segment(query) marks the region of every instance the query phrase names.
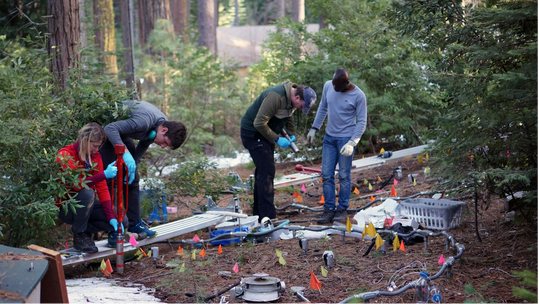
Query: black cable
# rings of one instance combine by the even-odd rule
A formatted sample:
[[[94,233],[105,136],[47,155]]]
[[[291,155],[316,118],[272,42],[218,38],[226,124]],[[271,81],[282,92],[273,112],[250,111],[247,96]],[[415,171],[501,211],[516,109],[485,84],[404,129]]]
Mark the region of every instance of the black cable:
[[[363,255],[363,257],[367,256],[374,246],[375,244],[375,238],[373,238],[371,243],[367,250]]]
[[[236,286],[240,285],[241,284],[241,280],[231,285],[225,289],[218,292],[218,293],[211,296],[206,297],[204,300],[207,301],[219,296],[224,293],[228,291]]]
[[[382,185],[379,189],[380,190],[382,189],[389,184],[389,183],[394,176],[397,171],[398,168],[394,169],[391,175]]]

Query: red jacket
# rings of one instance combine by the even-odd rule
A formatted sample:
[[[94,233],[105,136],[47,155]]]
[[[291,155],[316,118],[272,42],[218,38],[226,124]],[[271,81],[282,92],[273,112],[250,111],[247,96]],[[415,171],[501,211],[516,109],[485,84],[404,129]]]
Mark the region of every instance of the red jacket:
[[[92,171],[87,174],[83,174],[78,178],[82,181],[87,180],[87,186],[96,191],[100,202],[103,208],[105,215],[109,221],[115,217],[111,208],[111,199],[103,169],[103,165],[100,153],[98,152],[91,155],[91,162],[96,165]],[[62,171],[66,169],[68,165],[70,169],[84,169],[85,166],[78,153],[79,146],[78,141],[61,149],[58,153],[57,161],[61,166]],[[81,183],[77,185],[70,188],[76,192],[78,192],[83,188]],[[58,198],[56,205],[61,208],[62,198]],[[68,157],[71,159],[65,161],[61,160]]]

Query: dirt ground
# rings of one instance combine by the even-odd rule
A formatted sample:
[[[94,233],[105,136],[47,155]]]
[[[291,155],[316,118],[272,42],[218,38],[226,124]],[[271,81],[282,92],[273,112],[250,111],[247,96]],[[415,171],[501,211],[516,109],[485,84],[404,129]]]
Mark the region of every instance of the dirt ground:
[[[333,234],[326,238],[310,239],[305,254],[298,239],[257,242],[246,242],[222,246],[222,253],[218,253],[219,247],[205,243],[201,248],[180,242],[193,239],[195,232],[157,245],[161,256],[157,262],[150,258],[132,259],[126,256],[124,276],[112,275],[116,280],[141,283],[156,290],[154,295],[167,303],[219,302],[221,296],[228,296],[229,292],[220,293],[254,274],[265,273],[285,283],[286,289],[274,303],[301,302],[290,288],[294,286],[304,287],[304,297],[314,303],[336,303],[361,292],[388,291],[393,281],[395,290],[418,278],[420,270],[427,271],[432,276],[442,268],[438,261],[442,255],[447,261],[458,253],[452,246],[446,249],[445,237],[428,237],[427,249],[422,242],[406,246],[404,251],[394,251],[391,243],[385,253],[374,248],[367,254],[371,241],[356,237]],[[512,287],[523,287],[537,294],[537,287],[525,287],[514,273],[530,270],[537,274],[537,217],[529,224],[517,215],[515,220],[507,221],[503,201],[499,199],[491,201],[488,208],[480,201],[477,235],[475,226],[473,197],[447,196],[443,197],[466,202],[459,226],[448,231],[465,249],[463,256],[447,271],[430,282],[429,286],[435,286],[445,303],[480,302],[526,302],[513,295]],[[352,195],[350,209],[359,208],[369,203],[371,195],[375,198],[389,198],[393,180],[379,193],[375,192],[389,178],[396,167],[401,165],[403,177],[395,187],[398,197],[409,197],[419,193],[434,191],[438,185],[438,179],[425,176],[426,163],[413,158],[353,173],[353,184],[361,193]],[[301,185],[276,189],[275,201],[278,209],[297,202],[292,194],[296,191],[302,195],[302,205],[320,209],[321,182],[317,180],[306,186],[306,193],[301,192]],[[316,224],[316,217],[322,213],[296,208],[285,208],[277,212],[278,220],[290,220],[291,224],[308,227]],[[64,266],[66,279],[96,276],[99,263]],[[415,289],[410,289],[396,295],[376,297],[369,302],[384,303],[417,302]],[[278,175],[288,175],[296,172],[294,163],[276,164]],[[251,214],[252,210],[248,203],[252,198],[251,193],[243,193],[239,195],[243,213]],[[192,215],[192,206],[180,205],[177,219]],[[335,264],[328,268],[323,258],[325,251],[334,252]],[[245,181],[253,170],[241,166],[234,169]],[[309,288],[312,271],[321,284],[321,291]],[[225,195],[218,202],[219,206],[225,207],[232,197]],[[209,239],[209,230],[196,232],[201,239]],[[407,181],[408,174],[417,174],[415,186]],[[280,263],[276,253],[281,250],[286,265]],[[363,182],[366,178],[373,186],[371,191]],[[239,270],[236,274],[232,269],[237,262]],[[323,277],[321,265],[329,271]],[[183,256],[178,254],[178,246],[183,248]],[[228,298],[231,302],[245,302],[240,298],[235,300]],[[314,163],[313,167],[320,167],[320,163]],[[204,248],[205,257],[199,255]],[[355,212],[348,212],[352,219]],[[169,221],[175,218],[169,213]],[[196,260],[192,259],[194,249]]]

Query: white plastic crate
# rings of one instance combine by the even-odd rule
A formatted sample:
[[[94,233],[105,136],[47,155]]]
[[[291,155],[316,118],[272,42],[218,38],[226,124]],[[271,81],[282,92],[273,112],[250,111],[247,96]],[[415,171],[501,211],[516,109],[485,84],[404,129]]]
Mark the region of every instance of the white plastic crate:
[[[444,199],[416,198],[405,200],[399,203],[396,211],[398,215],[402,215],[415,220],[416,221],[423,224],[426,229],[443,230],[448,230],[456,227],[460,225],[462,210],[466,203],[462,202]]]

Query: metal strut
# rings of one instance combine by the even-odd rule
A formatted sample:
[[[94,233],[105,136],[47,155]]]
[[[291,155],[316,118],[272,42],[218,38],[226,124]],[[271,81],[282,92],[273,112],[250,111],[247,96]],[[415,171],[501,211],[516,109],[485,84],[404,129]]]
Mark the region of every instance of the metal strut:
[[[121,275],[124,273],[124,240],[122,226],[122,221],[126,214],[126,211],[128,207],[128,179],[125,179],[128,177],[129,171],[123,159],[123,155],[126,149],[124,144],[115,144],[115,153],[117,156],[116,165],[118,169],[117,177],[112,179],[112,195],[111,199],[112,203],[111,205],[112,211],[118,222],[116,244],[116,272]],[[114,196],[114,180],[117,179],[117,183],[116,196]],[[125,186],[125,208],[123,203],[124,195],[124,184]],[[124,170],[125,172],[125,178],[124,178]]]

